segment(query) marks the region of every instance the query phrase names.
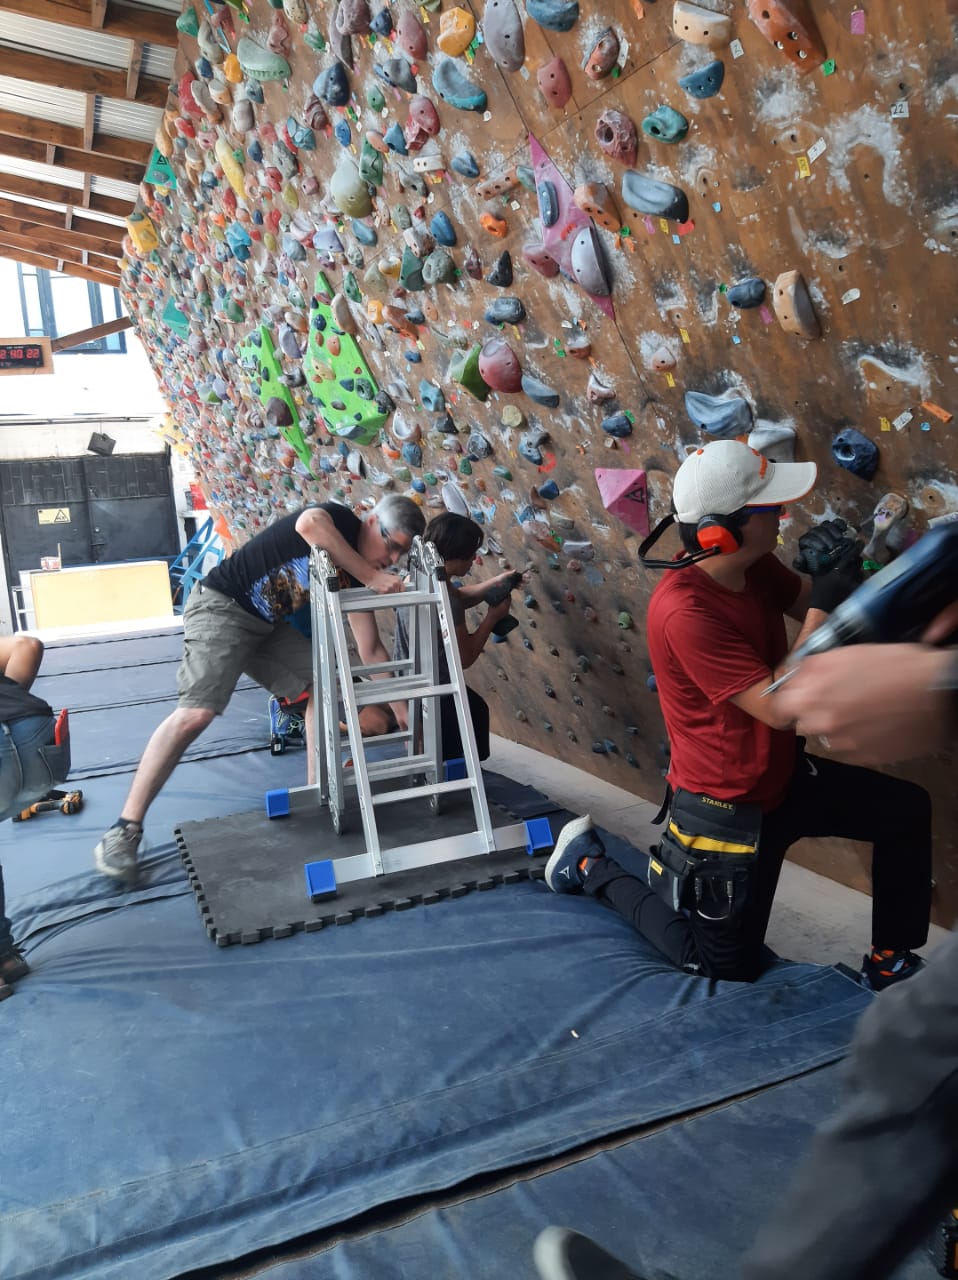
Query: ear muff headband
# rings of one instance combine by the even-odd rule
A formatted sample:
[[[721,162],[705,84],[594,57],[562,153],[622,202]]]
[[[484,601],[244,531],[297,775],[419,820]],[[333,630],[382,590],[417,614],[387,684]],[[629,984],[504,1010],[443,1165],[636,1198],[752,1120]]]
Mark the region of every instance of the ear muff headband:
[[[701,550],[673,560],[662,560],[649,557],[648,553],[669,527],[677,522],[674,510],[660,522],[638,548],[638,557],[644,567],[652,569],[679,569],[720,554],[733,554],[742,544],[741,524],[736,517],[723,515],[708,515],[698,522],[696,536]]]

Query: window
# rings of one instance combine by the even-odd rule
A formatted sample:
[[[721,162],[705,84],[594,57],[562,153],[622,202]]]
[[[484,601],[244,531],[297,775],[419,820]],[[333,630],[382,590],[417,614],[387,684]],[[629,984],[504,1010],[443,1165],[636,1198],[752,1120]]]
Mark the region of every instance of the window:
[[[25,336],[59,338],[123,317],[119,292],[114,289],[75,277],[17,263],[21,309]],[[121,354],[126,352],[125,334],[121,331],[60,351],[60,355],[76,353],[108,353]]]

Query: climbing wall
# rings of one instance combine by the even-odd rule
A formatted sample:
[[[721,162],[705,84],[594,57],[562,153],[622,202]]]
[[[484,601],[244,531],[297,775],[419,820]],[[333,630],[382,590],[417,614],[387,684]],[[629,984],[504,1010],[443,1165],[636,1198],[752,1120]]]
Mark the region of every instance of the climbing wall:
[[[840,514],[861,528],[879,562],[932,520],[958,514],[953,256],[958,228],[955,31],[946,7],[898,0],[707,0],[621,0],[580,8],[576,0],[373,6],[362,0],[242,0],[184,8],[177,77],[157,140],[156,179],[130,218],[125,294],[170,405],[169,438],[192,456],[235,542],[304,500],[338,499],[359,509],[391,491],[472,516],[486,529],[485,572],[529,567],[528,587],[515,600],[520,626],[470,673],[489,698],[496,730],[657,800],[668,753],[645,648],[643,618],[655,577],[636,564],[638,537],[666,511],[670,480],[688,445],[740,435],[773,458],[815,458],[821,483],[784,525],[785,556],[810,519]],[[919,775],[934,790],[940,825],[937,912],[947,922],[958,912],[953,775],[949,761],[929,761]],[[834,844],[808,851],[811,866],[864,887],[861,853]]]

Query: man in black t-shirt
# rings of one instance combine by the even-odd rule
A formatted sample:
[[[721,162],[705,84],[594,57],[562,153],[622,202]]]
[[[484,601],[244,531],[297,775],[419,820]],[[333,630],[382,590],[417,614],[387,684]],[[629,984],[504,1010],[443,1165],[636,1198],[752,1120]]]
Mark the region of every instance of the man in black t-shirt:
[[[104,875],[135,882],[138,852],[147,810],[187,748],[226,707],[241,674],[246,674],[277,697],[293,701],[310,692],[306,709],[308,782],[314,783],[311,641],[286,622],[309,598],[309,556],[313,545],[326,550],[353,587],[363,585],[383,594],[402,590],[401,578],[387,571],[408,551],[414,536],[422,533],[425,523],[421,509],[409,498],[389,494],[363,519],[336,502],[311,506],[275,522],[211,571],[191,594],[184,615],[184,654],[177,674],[178,708],[154,731],[140,761],[120,817],[94,848],[96,866]],[[356,613],[348,618],[362,663],[389,662],[373,613]]]
[[[55,727],[53,714],[48,703],[29,692],[40,666],[44,649],[42,642],[34,637],[19,635],[0,638],[0,821],[12,818],[49,791],[55,782],[62,781],[51,766],[54,752],[47,756],[45,749],[53,747]],[[2,871],[0,867],[0,1002],[12,995],[15,983],[30,971],[21,951],[14,942],[11,923],[5,913],[5,898]]]

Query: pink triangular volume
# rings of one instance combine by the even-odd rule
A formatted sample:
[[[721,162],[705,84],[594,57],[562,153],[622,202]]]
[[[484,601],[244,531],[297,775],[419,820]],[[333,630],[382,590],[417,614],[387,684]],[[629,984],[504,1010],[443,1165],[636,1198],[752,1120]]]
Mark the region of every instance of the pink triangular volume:
[[[534,136],[529,134],[530,151],[537,185],[544,181],[550,181],[555,189],[559,207],[559,216],[551,227],[543,227],[543,243],[558,263],[562,271],[570,280],[574,279],[571,267],[571,250],[577,232],[581,229],[592,225],[592,220],[575,204],[573,188],[567,183],[557,167]],[[609,298],[587,293],[591,300],[611,319],[615,319],[613,304]]]
[[[597,468],[595,475],[603,507],[640,535],[644,536],[649,533],[646,474],[643,470]]]

